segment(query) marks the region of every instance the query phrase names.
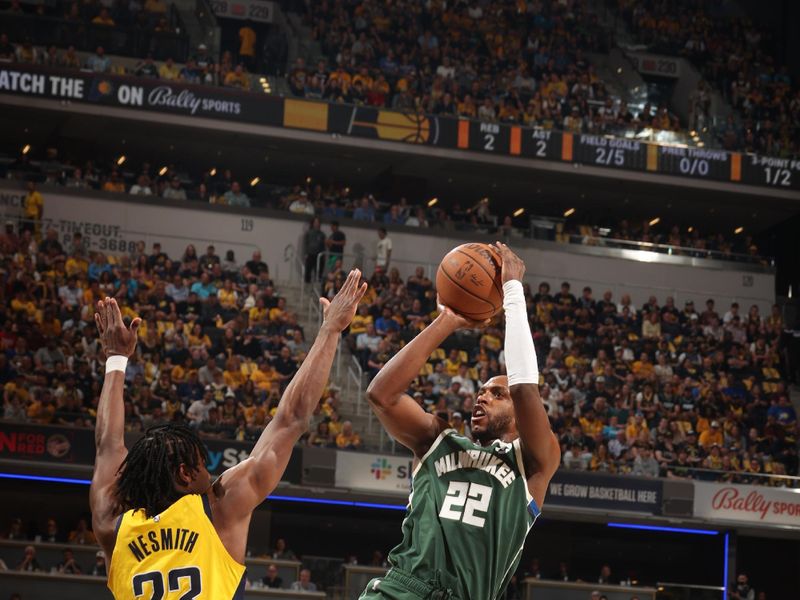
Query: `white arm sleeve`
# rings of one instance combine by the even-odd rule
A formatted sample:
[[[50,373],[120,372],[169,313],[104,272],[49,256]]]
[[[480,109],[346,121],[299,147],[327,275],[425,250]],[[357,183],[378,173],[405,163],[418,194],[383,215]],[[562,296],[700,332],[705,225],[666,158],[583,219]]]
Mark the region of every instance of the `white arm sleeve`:
[[[504,353],[509,387],[520,384],[538,384],[539,380],[538,366],[535,349],[526,310],[526,306],[522,284],[517,280],[511,280],[503,284],[504,297],[503,304],[506,325]]]

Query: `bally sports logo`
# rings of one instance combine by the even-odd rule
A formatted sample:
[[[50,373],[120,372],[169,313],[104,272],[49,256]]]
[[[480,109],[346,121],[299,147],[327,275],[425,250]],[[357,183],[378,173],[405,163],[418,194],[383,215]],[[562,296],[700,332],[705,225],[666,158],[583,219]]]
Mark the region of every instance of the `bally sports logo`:
[[[746,495],[734,487],[724,487],[715,493],[711,500],[711,506],[714,511],[731,511],[744,514],[752,513],[759,515],[759,520],[764,520],[770,515],[796,517],[800,517],[800,501],[796,502],[769,500],[761,493],[755,490],[751,490]]]
[[[147,97],[147,104],[151,106],[164,107],[185,111],[193,115],[199,112],[206,112],[228,114],[240,114],[243,110],[239,102],[197,96],[191,91],[187,89],[180,89],[176,91],[170,86],[162,85],[150,90]]]

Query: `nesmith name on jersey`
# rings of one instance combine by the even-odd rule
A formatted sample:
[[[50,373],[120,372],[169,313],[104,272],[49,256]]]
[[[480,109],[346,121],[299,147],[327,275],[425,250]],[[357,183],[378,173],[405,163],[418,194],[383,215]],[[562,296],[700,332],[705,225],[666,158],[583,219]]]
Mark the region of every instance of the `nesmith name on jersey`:
[[[459,469],[480,469],[494,476],[504,487],[508,487],[516,478],[517,474],[499,458],[488,452],[473,449],[456,452],[446,455],[435,461],[435,468],[438,477]]]
[[[134,539],[128,543],[128,547],[137,561],[141,562],[145,557],[155,552],[170,550],[182,550],[190,554],[194,549],[197,541],[199,537],[199,533],[183,528],[159,528],[159,530],[151,530],[146,535],[139,535]]]

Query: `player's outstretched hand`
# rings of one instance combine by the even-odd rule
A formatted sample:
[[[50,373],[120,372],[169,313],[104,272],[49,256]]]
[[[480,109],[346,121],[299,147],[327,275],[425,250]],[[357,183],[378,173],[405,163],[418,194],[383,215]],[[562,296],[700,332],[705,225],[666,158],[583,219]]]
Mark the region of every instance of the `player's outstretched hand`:
[[[472,320],[456,312],[452,309],[442,303],[437,293],[437,306],[442,318],[448,321],[454,331],[460,329],[480,329],[486,327],[491,321],[491,319],[486,319],[482,321]]]
[[[352,269],[349,274],[343,286],[331,302],[325,298],[320,298],[320,303],[323,309],[323,326],[327,325],[338,332],[342,332],[349,326],[356,312],[359,303],[367,289],[367,282],[361,284],[361,273],[359,269]]]
[[[137,332],[142,319],[138,318],[133,319],[129,327],[125,327],[119,307],[115,299],[107,298],[98,302],[96,308],[95,319],[99,334],[102,348],[106,357],[117,355],[129,357],[133,355],[137,341]]]
[[[500,255],[502,262],[502,270],[501,275],[503,284],[508,281],[517,280],[522,282],[525,271],[525,265],[523,260],[517,255],[505,244],[498,241],[494,246]]]

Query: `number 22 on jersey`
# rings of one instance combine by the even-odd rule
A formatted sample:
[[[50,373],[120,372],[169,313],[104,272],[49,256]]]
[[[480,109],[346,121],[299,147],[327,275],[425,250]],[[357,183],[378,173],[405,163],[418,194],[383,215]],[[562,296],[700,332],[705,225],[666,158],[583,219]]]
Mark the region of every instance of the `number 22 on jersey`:
[[[471,482],[451,481],[439,514],[441,518],[457,521],[473,526],[483,528],[485,523],[485,516],[488,510],[493,489],[492,487]]]
[[[178,600],[193,600],[201,593],[201,574],[199,568],[195,566],[172,569],[166,574],[169,592],[180,592],[182,587],[182,580],[188,579],[189,583],[187,591]],[[157,570],[135,575],[132,579],[134,597],[146,600],[163,600],[165,593],[165,587],[163,574]],[[148,597],[144,591],[148,582],[151,587],[151,592]]]

